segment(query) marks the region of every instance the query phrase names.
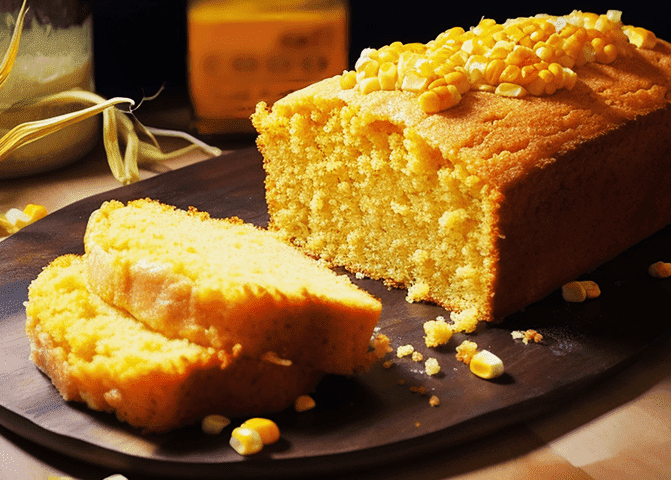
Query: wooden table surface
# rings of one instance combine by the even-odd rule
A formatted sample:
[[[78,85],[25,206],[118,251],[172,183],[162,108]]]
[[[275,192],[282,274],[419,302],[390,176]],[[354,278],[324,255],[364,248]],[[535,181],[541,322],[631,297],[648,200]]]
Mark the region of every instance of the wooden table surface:
[[[671,339],[666,338],[629,367],[582,393],[556,410],[483,439],[394,465],[381,465],[373,471],[357,472],[347,477],[353,479],[584,479],[671,479]],[[0,180],[0,211],[23,207],[28,203],[41,203],[51,212],[78,200],[119,186],[109,172],[102,147],[97,147],[81,161],[56,171],[18,179]],[[100,480],[116,472],[70,460],[25,440],[18,435],[0,427],[0,480],[47,479],[50,475],[63,476],[84,480]],[[152,170],[142,170],[142,179],[205,159],[206,155],[195,153],[178,158]],[[178,146],[175,141],[163,142],[167,150]],[[131,480],[141,480],[147,478],[123,472]],[[644,328],[645,318],[631,320]],[[216,145],[226,149],[226,141]]]

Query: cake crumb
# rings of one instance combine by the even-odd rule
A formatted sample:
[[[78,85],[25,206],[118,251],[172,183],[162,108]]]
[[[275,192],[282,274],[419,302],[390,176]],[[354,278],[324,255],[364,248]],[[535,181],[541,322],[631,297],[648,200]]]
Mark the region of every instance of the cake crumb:
[[[475,330],[479,323],[479,317],[478,319],[477,309],[474,307],[470,307],[461,312],[451,314],[451,319],[454,323],[453,330],[460,332],[471,333]]]
[[[390,345],[390,341],[387,335],[381,334],[377,334],[372,338],[370,342],[370,346],[372,349],[372,354],[374,358],[378,360],[383,358],[387,354],[393,351],[393,349]]]
[[[392,360],[388,360],[384,362],[383,365],[384,368],[387,369],[391,368],[393,364],[393,362]]]
[[[439,316],[434,320],[430,320],[424,323],[423,327],[425,334],[425,345],[428,347],[437,347],[445,344],[449,341],[453,334],[453,327],[445,321],[444,317]]]
[[[440,372],[441,367],[440,366],[436,358],[428,358],[425,363],[425,370],[428,375],[435,375]]]
[[[429,405],[433,407],[439,406],[440,404],[440,400],[438,396],[434,395],[432,395],[429,400]]]
[[[543,335],[532,329],[529,329],[525,331],[520,330],[511,332],[513,339],[518,340],[522,340],[523,344],[528,344],[529,342],[540,343],[543,339]]]
[[[414,348],[413,346],[408,344],[409,345],[399,346],[397,349],[397,357],[400,358],[410,355],[414,352]]]
[[[418,393],[422,395],[426,394],[426,387],[422,386],[411,386],[410,389],[410,391],[414,393]]]
[[[469,365],[473,356],[477,351],[478,345],[474,342],[468,340],[464,340],[460,345],[456,347],[456,358],[460,361],[467,365]]]

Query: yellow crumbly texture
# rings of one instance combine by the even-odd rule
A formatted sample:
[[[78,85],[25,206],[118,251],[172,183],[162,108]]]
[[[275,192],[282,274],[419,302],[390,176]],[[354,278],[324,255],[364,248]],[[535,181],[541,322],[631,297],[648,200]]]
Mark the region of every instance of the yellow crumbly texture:
[[[181,339],[170,339],[150,329],[126,313],[109,305],[88,290],[85,263],[80,256],[66,255],[56,259],[31,283],[26,308],[27,319],[26,332],[31,340],[31,360],[49,376],[65,400],[81,402],[96,410],[115,412],[119,419],[148,432],[163,432],[197,420],[209,413],[225,413],[231,415],[261,412],[286,408],[297,396],[310,390],[317,377],[312,371],[295,366],[284,367],[268,362],[243,359]]]
[[[618,15],[599,16],[585,14],[586,26],[561,29],[586,38],[603,25],[610,52],[614,48],[618,53],[589,63],[585,57],[557,67],[577,44],[583,54],[587,44],[567,43],[557,59],[515,60],[521,67],[538,68],[534,78],[548,78],[556,68],[576,70],[571,82],[518,98],[499,93],[479,76],[494,54],[504,64],[522,50],[535,58],[534,45],[524,46],[535,34],[515,40],[512,29],[504,50],[493,46],[509,28],[484,21],[471,31],[504,28],[486,38],[479,54],[471,37],[450,59],[442,58],[438,42],[450,43],[450,34],[426,45],[392,45],[362,55],[356,71],[330,78],[288,95],[271,106],[260,103],[251,119],[259,133],[257,144],[264,158],[266,197],[271,220],[269,228],[313,255],[356,272],[406,289],[408,301],[433,301],[451,310],[455,331],[472,331],[480,320],[497,320],[549,294],[565,281],[606,260],[668,223],[668,208],[651,204],[630,181],[640,173],[661,169],[665,141],[649,125],[668,127],[668,93],[671,83],[669,45],[650,34],[646,42],[629,41]],[[458,102],[438,112],[422,108],[421,93],[429,80],[444,83],[453,72],[469,78]],[[665,173],[639,180],[652,189],[666,189],[671,181]],[[383,88],[387,63],[407,79]],[[542,18],[524,19],[536,27],[559,29],[561,21]],[[622,125],[631,129],[652,111],[660,120],[649,119],[639,133],[620,133]],[[605,149],[622,142],[630,142],[622,153]],[[650,217],[637,223],[641,209]],[[379,77],[380,88],[368,87]],[[423,74],[427,81],[414,83]]]
[[[447,166],[438,170],[440,154],[400,126],[376,120],[374,112],[316,95],[310,111],[300,110],[283,118],[283,107],[278,105],[272,118],[259,109],[256,124],[262,129],[282,129],[287,137],[265,143],[264,154],[273,159],[272,172],[282,171],[283,175],[271,174],[266,183],[272,216],[272,228],[280,227],[283,237],[334,263],[376,278],[394,279],[389,283],[407,287],[410,301],[445,297],[449,291],[455,309],[461,311],[487,302],[488,286],[493,280],[490,236],[491,204],[487,201],[488,187],[460,166]],[[293,178],[311,178],[300,191],[296,187]],[[281,125],[266,123],[280,121]],[[339,225],[337,230],[328,225]]]
[[[206,213],[192,209],[188,212],[150,200],[137,200],[125,205],[115,201],[104,203],[90,218],[84,241],[91,289],[109,303],[126,310],[153,329],[171,338],[186,338],[195,343],[229,351],[237,350],[243,356],[273,358],[306,365],[327,373],[350,374],[369,365],[368,345],[381,311],[380,301],[353,285],[345,275],[339,275],[281,241],[273,234],[237,219],[213,219]]]

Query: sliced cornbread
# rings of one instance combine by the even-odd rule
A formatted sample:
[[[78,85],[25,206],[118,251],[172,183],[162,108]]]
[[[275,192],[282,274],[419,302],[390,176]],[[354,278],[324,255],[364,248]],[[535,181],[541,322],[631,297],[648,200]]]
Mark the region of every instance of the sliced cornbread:
[[[92,409],[116,413],[119,419],[148,432],[163,432],[199,420],[206,415],[213,413],[235,416],[282,410],[290,405],[300,395],[309,392],[317,381],[319,373],[297,364],[283,365],[276,362],[248,358],[201,346],[184,339],[170,339],[150,329],[126,313],[109,305],[87,289],[86,266],[82,258],[73,254],[56,258],[31,284],[26,308],[27,314],[26,332],[31,341],[31,360],[48,375],[64,400],[84,402]]]
[[[363,52],[355,71],[325,80],[285,97],[270,107],[260,103],[253,117],[266,172],[266,197],[271,219],[269,228],[313,255],[396,286],[407,287],[409,301],[433,301],[453,311],[452,317],[462,330],[472,330],[479,320],[498,320],[537,300],[671,222],[671,169],[668,162],[671,151],[671,45],[647,31],[623,25],[616,11],[601,16],[577,11],[566,17],[538,16],[499,24],[487,18],[468,32],[456,27],[425,45],[396,43]]]
[[[131,202],[127,205],[114,201],[104,203],[90,218],[84,240],[90,288],[107,302],[128,312],[152,329],[170,338],[184,338],[199,345],[238,352],[241,356],[291,362],[327,373],[350,374],[370,365],[369,342],[382,310],[379,300],[353,285],[345,275],[339,275],[276,238],[274,234],[237,219],[213,219],[206,213],[192,209],[187,212],[146,199]]]

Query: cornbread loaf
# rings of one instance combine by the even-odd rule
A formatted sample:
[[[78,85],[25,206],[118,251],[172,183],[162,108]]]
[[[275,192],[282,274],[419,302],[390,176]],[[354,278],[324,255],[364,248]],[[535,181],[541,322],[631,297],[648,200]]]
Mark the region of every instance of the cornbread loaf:
[[[267,177],[265,186],[271,229],[310,254],[396,286],[408,288],[408,301],[431,301],[448,308],[460,330],[474,330],[478,320],[498,320],[541,298],[671,222],[671,169],[668,162],[671,151],[671,45],[643,29],[622,24],[619,11],[600,15],[576,11],[562,18],[545,15],[510,20],[502,24],[486,18],[471,30],[450,29],[427,44],[393,44],[363,51],[354,70],[294,92],[269,107],[261,102],[253,116]]]
[[[274,234],[237,219],[213,219],[206,213],[192,209],[186,211],[146,199],[129,202],[126,206],[117,201],[105,202],[89,219],[84,240],[90,289],[105,301],[128,312],[153,330],[171,338],[183,338],[197,344],[252,358],[266,358],[293,363],[326,373],[351,374],[370,366],[369,343],[381,311],[380,301],[357,287],[344,275],[339,275],[276,238]]]
[[[164,432],[195,421],[211,413],[222,413],[230,416],[254,414],[285,409],[300,395],[310,391],[320,374],[305,366],[255,359],[198,345],[185,339],[171,339],[151,329],[122,310],[114,308],[87,289],[86,263],[81,256],[66,255],[53,260],[30,285],[26,328],[31,344],[31,359],[51,380],[66,401],[84,402],[92,409],[116,413],[118,418],[146,432]]]

